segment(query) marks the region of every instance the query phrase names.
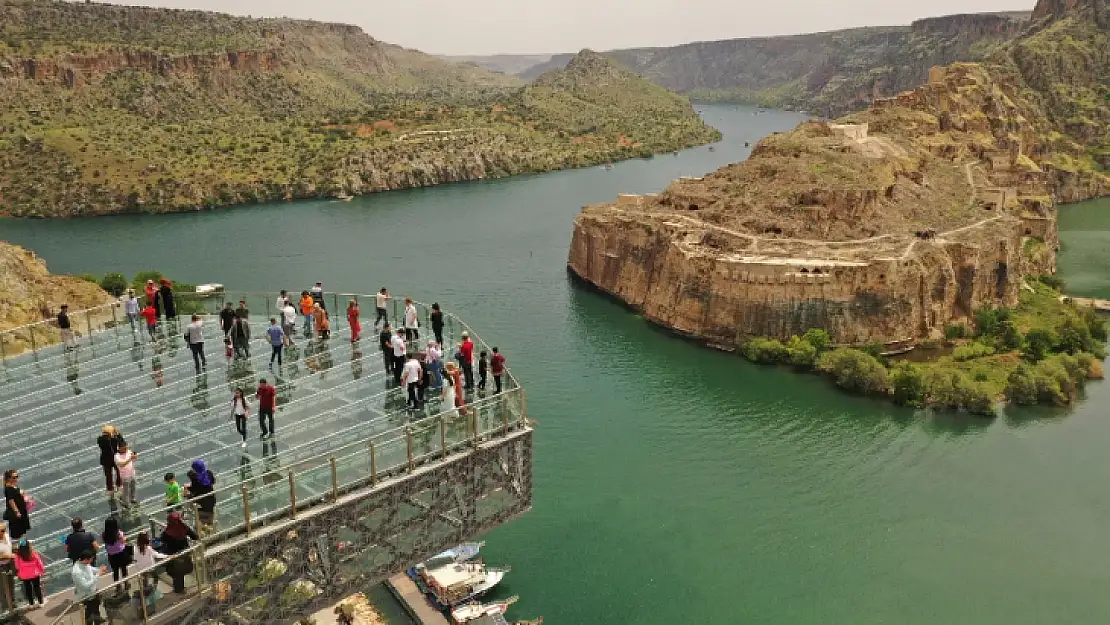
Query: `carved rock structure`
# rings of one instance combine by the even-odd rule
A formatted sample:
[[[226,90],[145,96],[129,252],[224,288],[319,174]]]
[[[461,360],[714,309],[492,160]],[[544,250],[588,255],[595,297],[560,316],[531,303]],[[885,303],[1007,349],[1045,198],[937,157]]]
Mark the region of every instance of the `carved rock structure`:
[[[1016,304],[1023,276],[1054,272],[1057,237],[1054,192],[1070,188],[1068,200],[1110,192],[1110,178],[1094,169],[1060,173],[1054,165],[1062,154],[1079,159],[1083,149],[1052,121],[1052,114],[1015,65],[1002,58],[991,65],[959,64],[932,70],[927,85],[877,102],[868,110],[833,123],[812,121],[760,141],[747,161],[725,167],[704,178],[678,180],[658,196],[621,196],[616,203],[585,207],[575,224],[567,266],[574,274],[641,311],[651,321],[726,349],[755,336],[786,338],[814,327],[826,329],[838,343],[898,342],[940,333],[946,323],[968,320],[979,306]],[[1045,17],[1039,26],[1046,29],[1055,17]]]

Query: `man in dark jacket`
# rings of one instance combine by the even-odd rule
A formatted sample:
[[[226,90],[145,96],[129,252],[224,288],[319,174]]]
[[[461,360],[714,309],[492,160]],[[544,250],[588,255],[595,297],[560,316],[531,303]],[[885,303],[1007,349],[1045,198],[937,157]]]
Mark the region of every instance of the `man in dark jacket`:
[[[227,302],[224,309],[220,311],[219,316],[222,330],[225,337],[229,336],[233,328],[236,317],[232,302]]]
[[[379,343],[382,354],[385,371],[387,375],[391,375],[393,370],[392,343],[392,331],[388,320],[384,325],[379,335]]]

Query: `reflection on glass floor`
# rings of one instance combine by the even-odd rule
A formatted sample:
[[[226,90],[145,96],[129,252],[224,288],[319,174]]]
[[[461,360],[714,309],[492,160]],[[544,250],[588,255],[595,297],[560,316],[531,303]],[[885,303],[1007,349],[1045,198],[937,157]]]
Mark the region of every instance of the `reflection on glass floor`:
[[[62,537],[69,532],[70,517],[82,516],[88,529],[99,532],[107,515],[116,514],[126,532],[148,525],[147,515],[163,516],[163,474],[173,471],[183,485],[192,460],[203,458],[216,476],[217,488],[245,480],[253,517],[289,505],[288,471],[297,471],[296,498],[302,502],[332,489],[331,466],[301,473],[307,460],[443,410],[437,393],[430,393],[422,411],[406,410],[404,394],[387,375],[371,319],[363,319],[363,339],[352,344],[348,327],[335,327],[329,341],[297,337],[297,345],[286,350],[284,365],[269,367],[270,351],[265,341],[255,338],[249,358],[227,360],[215,321],[206,322],[206,371],[196,376],[191,354],[183,339],[184,321],[164,322],[154,343],[123,324],[101,332],[72,352],[54,345],[0,364],[0,450],[6,467],[20,469],[22,487],[37,500],[29,536],[46,559],[55,589],[70,585]],[[122,507],[106,494],[95,439],[105,423],[117,425],[137,455],[139,505]],[[254,403],[244,451],[231,418],[231,396],[237,386],[251,398],[261,377],[277,386],[276,438],[262,442]],[[417,455],[439,449],[442,440],[466,441],[466,426],[461,421],[447,426],[421,426],[413,433]],[[339,455],[335,469],[342,484],[366,473],[366,454]],[[405,461],[406,451],[404,438],[387,440],[378,452],[380,467]],[[225,496],[217,499],[217,531],[220,518],[241,518],[242,499]],[[503,416],[484,410],[483,394],[468,397],[479,406],[480,431],[490,431]],[[252,337],[263,336],[268,321],[260,317],[252,326]],[[454,353],[457,337],[447,336],[444,358]]]

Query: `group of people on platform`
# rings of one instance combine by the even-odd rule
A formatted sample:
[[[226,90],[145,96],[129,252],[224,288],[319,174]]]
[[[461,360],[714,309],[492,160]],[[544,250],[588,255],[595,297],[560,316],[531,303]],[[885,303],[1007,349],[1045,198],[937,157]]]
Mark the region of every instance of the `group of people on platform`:
[[[98,580],[110,570],[116,582],[136,572],[150,572],[142,580],[146,598],[155,594],[158,562],[189,549],[189,540],[197,540],[197,533],[183,522],[179,509],[187,501],[196,504],[199,528],[212,523],[215,508],[214,475],[199,458],[190,465],[188,485],[181,486],[172,472],[165,475],[166,528],[155,542],[143,531],[132,546],[120,528],[115,505],[100,536],[86,530],[82,518],[72,518],[72,531],[63,541],[72,564],[71,575],[78,601],[83,601],[87,623],[102,623],[100,595],[96,592]],[[430,391],[441,392],[442,403],[466,415],[466,392],[486,390],[488,378],[493,377],[493,392],[501,393],[507,362],[498,347],[478,352],[467,331],[450,360],[444,354],[444,314],[438,303],[432,305],[428,320],[434,338],[421,347],[419,314],[412,298],[406,298],[400,326],[393,330],[387,308],[392,297],[384,286],[375,296],[375,322],[385,370],[407,394],[407,408],[421,409]],[[44,605],[43,560],[26,537],[31,528],[30,517],[36,500],[19,487],[19,471],[11,468],[4,473],[5,507],[0,532],[0,564],[11,563],[24,585],[25,598],[32,607]],[[332,331],[320,281],[311,289],[303,291],[296,304],[283,289],[275,302],[277,313],[264,332],[271,349],[270,365],[282,366],[282,350],[295,345],[298,309],[302,318],[302,336],[328,340]],[[137,452],[131,448],[117,427],[106,424],[96,440],[106,491],[125,513],[137,511]],[[134,332],[141,318],[152,341],[162,317],[176,325],[176,306],[172,283],[162,278],[160,287],[148,280],[142,303],[131,288],[123,299],[125,312]],[[218,315],[228,358],[250,358],[251,331],[246,300],[240,300],[237,308],[229,301]],[[276,389],[262,377],[254,396],[258,404],[261,438],[274,437],[274,413],[277,406]],[[194,314],[183,332],[198,374],[206,367],[203,321]],[[231,403],[236,429],[245,448],[250,404],[243,388],[235,388]],[[192,561],[187,557],[171,558],[164,567],[176,592],[184,592],[184,577],[193,571]],[[346,312],[352,343],[362,340],[361,312],[357,300],[349,301]],[[67,350],[76,346],[67,306],[63,305],[57,319]],[[97,554],[103,548],[107,564],[97,567]]]
[[[71,531],[62,541],[71,564],[70,573],[76,599],[83,604],[86,623],[104,623],[105,619],[101,613],[101,593],[97,592],[101,577],[111,571],[114,583],[136,573],[145,573],[139,579],[143,590],[136,589],[135,599],[148,601],[148,612],[161,591],[157,589],[157,577],[162,571],[169,575],[174,592],[185,593],[185,577],[193,571],[194,565],[188,552],[190,541],[198,540],[196,531],[184,523],[180,510],[186,502],[196,505],[199,526],[209,525],[213,522],[215,503],[215,476],[202,459],[193,462],[188,473],[189,483],[182,488],[173,472],[165,475],[166,526],[155,542],[147,532],[139,532],[133,545],[121,528],[115,505],[100,534],[87,531],[80,516],[71,519]],[[30,517],[35,508],[35,499],[19,486],[19,470],[9,469],[4,472],[5,509],[0,529],[0,566],[10,566],[22,584],[29,610],[45,606],[45,563],[27,536],[31,529]],[[117,500],[125,513],[137,513],[136,484],[136,452],[132,451],[118,428],[110,424],[104,426],[96,441],[100,452],[99,463],[103,471],[107,493],[114,504]],[[127,596],[131,589],[128,581],[116,587],[115,596]],[[97,560],[102,549],[106,564],[97,567]]]

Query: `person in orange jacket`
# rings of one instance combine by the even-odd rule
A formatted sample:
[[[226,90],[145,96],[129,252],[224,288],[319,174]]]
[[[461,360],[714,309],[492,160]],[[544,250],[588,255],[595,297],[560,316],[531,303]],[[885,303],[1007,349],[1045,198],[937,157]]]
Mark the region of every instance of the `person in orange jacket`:
[[[303,325],[303,333],[306,339],[312,336],[313,324],[313,317],[315,301],[311,296],[308,291],[302,291],[302,295],[299,304],[300,310],[304,318]]]

